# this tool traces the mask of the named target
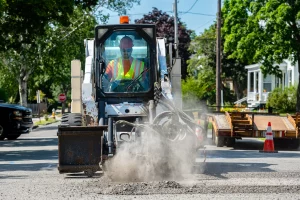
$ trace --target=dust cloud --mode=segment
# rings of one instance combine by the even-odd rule
[[[154,127],[150,125],[145,126],[140,133],[140,137],[136,137],[136,140],[131,142],[124,142],[120,144],[115,156],[104,164],[106,169],[105,175],[109,177],[113,181],[122,182],[126,182],[130,181],[135,182],[142,182],[157,181],[172,180],[179,181],[183,179],[183,174],[192,174],[195,167],[195,162],[197,155],[197,151],[199,147],[199,142],[195,134],[195,130],[191,130],[181,119],[177,124],[169,124],[161,128]]]
[[[140,141],[132,142],[127,142],[120,145],[115,156],[106,163],[107,175],[114,181],[151,181],[172,180],[176,180],[180,179],[182,174],[186,174],[191,173],[195,159],[197,150],[193,144],[195,138],[190,137],[186,134],[181,135],[181,137],[186,137],[182,140],[172,142],[162,135],[156,134],[149,130],[147,130],[141,134],[143,134]]]

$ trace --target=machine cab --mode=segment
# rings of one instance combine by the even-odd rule
[[[96,27],[96,53],[95,57],[96,67],[96,78],[97,98],[132,98],[153,99],[154,93],[154,82],[157,81],[156,52],[156,46],[155,25],[132,24],[120,24],[118,25],[105,25]]]

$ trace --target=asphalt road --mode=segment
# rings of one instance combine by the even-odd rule
[[[14,141],[0,141],[0,199],[98,199],[218,199],[300,199],[300,150],[293,150],[279,149],[279,153],[267,154],[258,152],[264,146],[262,141],[250,139],[237,142],[234,148],[218,148],[208,143],[206,147],[206,161],[203,165],[203,150],[199,150],[194,174],[184,174],[180,179],[145,182],[115,182],[98,172],[94,178],[88,178],[83,174],[75,174],[67,175],[58,173],[57,168],[58,157],[56,132],[58,124],[53,124],[38,128]]]

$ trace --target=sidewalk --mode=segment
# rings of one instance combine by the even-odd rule
[[[37,122],[41,121],[45,121],[45,119],[42,115],[40,118],[36,117],[32,118],[33,124],[35,124]],[[55,122],[50,122],[48,123],[47,123],[43,125],[33,125],[32,129],[36,129],[37,127],[47,125]],[[61,117],[59,116],[55,116],[55,118],[57,121],[61,121]],[[50,118],[48,119],[52,119],[52,115],[47,116]]]
[[[39,117],[41,118],[36,117],[32,118],[33,123],[40,121],[44,121],[45,120],[44,116]],[[61,117],[57,116],[55,116],[55,119],[59,121],[61,120]],[[49,120],[51,118],[52,120],[52,115],[49,115]]]

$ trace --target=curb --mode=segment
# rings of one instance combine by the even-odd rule
[[[32,130],[38,128],[39,126],[38,125],[34,125],[32,128]]]
[[[32,131],[33,130],[41,126],[45,126],[51,124],[61,121],[62,120],[57,120],[56,122],[43,124],[44,125],[35,125],[32,127]]]

